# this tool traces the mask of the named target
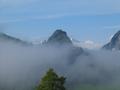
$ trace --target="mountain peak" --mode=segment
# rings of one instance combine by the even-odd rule
[[[70,38],[68,36],[66,32],[60,29],[56,30],[48,40],[47,42],[50,43],[63,44],[72,44],[72,42]]]
[[[62,34],[67,35],[67,33],[61,29],[58,29],[52,34],[57,35]]]
[[[105,49],[112,50],[120,50],[120,29],[112,38],[110,42],[102,47]]]

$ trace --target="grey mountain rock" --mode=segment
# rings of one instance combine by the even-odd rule
[[[102,49],[113,50],[120,50],[120,31],[118,31],[112,38],[110,42],[102,47],[104,48]]]
[[[4,33],[0,33],[0,42],[7,42],[19,44],[24,45],[28,45],[31,44],[27,42],[17,38],[11,36]]]
[[[66,32],[59,29],[60,30],[56,30],[52,35],[51,37],[50,35],[50,37],[47,42],[47,43],[52,44],[61,44],[59,45],[68,44],[72,44],[72,42],[70,38],[68,36]]]

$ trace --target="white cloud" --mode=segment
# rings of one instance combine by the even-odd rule
[[[75,46],[77,46],[89,49],[97,49],[101,48],[102,44],[94,42],[90,40],[83,41],[83,42],[75,40],[72,39],[73,42]]]
[[[90,40],[86,40],[88,41],[83,42],[82,46],[85,48],[92,49],[97,49],[101,47],[102,45],[98,43],[96,43]]]

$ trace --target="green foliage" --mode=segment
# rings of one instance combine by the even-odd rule
[[[64,77],[60,77],[55,73],[53,69],[49,69],[45,76],[43,77],[40,84],[37,88],[36,90],[65,90],[64,84],[65,82],[65,78]]]

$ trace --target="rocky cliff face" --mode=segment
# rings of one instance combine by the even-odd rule
[[[113,37],[109,43],[103,46],[103,49],[112,50],[120,50],[120,31],[118,31]]]

